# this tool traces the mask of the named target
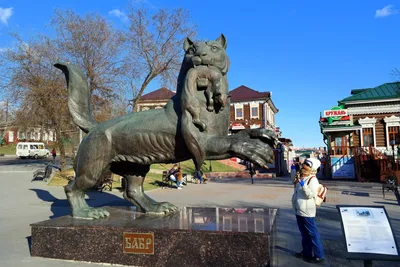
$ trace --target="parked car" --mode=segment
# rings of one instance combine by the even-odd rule
[[[40,157],[43,158],[47,157],[50,155],[50,151],[46,148],[44,143],[38,142],[19,142],[16,147],[16,155],[22,159],[25,158],[35,158],[35,159]]]

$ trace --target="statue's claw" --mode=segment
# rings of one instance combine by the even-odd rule
[[[90,208],[86,208],[75,210],[73,210],[73,216],[74,218],[87,219],[91,220],[94,219],[104,218],[110,216],[110,213],[106,210],[102,208],[94,208],[88,207]]]
[[[276,135],[273,131],[264,129],[251,129],[249,132],[250,137],[254,138],[258,138],[267,143],[275,149],[278,144],[278,139]]]
[[[180,209],[176,206],[168,202],[156,202],[151,205],[152,206],[147,207],[146,214],[155,215],[163,215],[175,212],[179,210]]]

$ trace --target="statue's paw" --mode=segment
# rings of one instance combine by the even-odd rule
[[[86,219],[90,220],[94,219],[105,218],[110,216],[110,213],[106,210],[102,208],[92,208],[88,207],[90,208],[86,208],[75,211],[73,211],[73,217],[75,218],[82,219]]]
[[[201,131],[206,131],[207,129],[207,125],[199,120],[193,120],[193,122],[200,130]]]
[[[257,138],[268,144],[274,148],[278,145],[278,138],[274,132],[270,130],[264,129],[252,129],[248,131],[250,138]]]
[[[249,160],[261,167],[265,167],[267,163],[274,163],[274,152],[272,147],[259,139],[252,139],[248,137],[246,138],[242,137],[232,144],[232,150],[235,156],[245,160]]]
[[[178,211],[179,209],[178,207],[168,202],[156,202],[147,208],[146,214],[153,215],[164,215],[172,213]]]

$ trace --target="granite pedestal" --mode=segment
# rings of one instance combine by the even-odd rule
[[[274,250],[276,239],[276,209],[238,208],[205,208],[185,207],[175,214],[164,217],[147,216],[142,213],[136,212],[132,207],[105,207],[111,214],[110,218],[94,220],[75,219],[70,216],[65,216],[32,224],[32,245],[31,250],[32,256],[59,259],[117,264],[136,266],[194,266],[223,266],[274,266]]]

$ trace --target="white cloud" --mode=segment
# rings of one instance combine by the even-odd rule
[[[376,10],[375,17],[377,18],[382,17],[386,17],[392,15],[398,14],[400,13],[399,10],[395,9],[394,10],[394,5],[388,5],[380,9]]]
[[[13,8],[12,7],[10,8],[1,8],[0,6],[0,20],[2,23],[7,25],[8,19],[12,16],[13,12]]]
[[[126,21],[128,18],[125,13],[118,9],[114,9],[108,12],[108,14],[112,16],[118,17],[119,18],[123,21]]]

